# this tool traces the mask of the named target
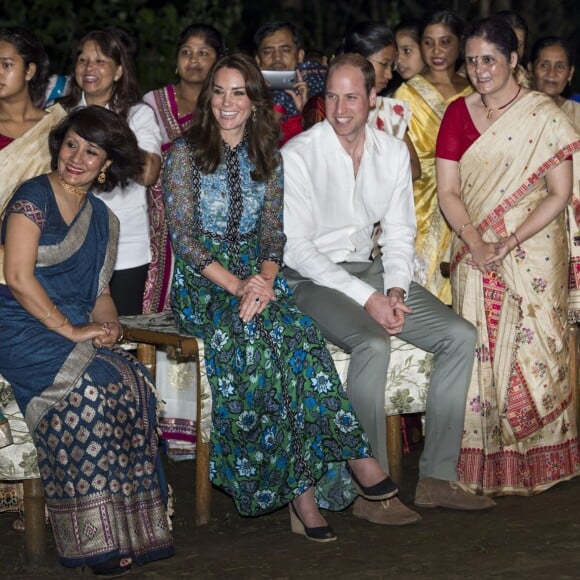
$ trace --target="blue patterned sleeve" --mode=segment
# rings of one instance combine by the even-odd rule
[[[280,152],[276,149],[275,156],[277,160],[277,165],[273,173],[267,180],[263,212],[261,223],[261,262],[266,261],[270,261],[282,266],[283,250],[286,239],[283,229],[283,164]]]
[[[182,138],[176,140],[169,150],[164,164],[162,176],[162,190],[170,237],[174,253],[185,261],[198,271],[201,271],[216,260],[210,251],[202,244],[199,225],[201,220],[197,214],[199,208],[198,201],[200,185],[199,170],[195,164],[191,148],[187,141]]]

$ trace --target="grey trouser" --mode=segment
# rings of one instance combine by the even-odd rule
[[[398,337],[426,351],[434,353],[435,367],[431,375],[426,405],[426,426],[424,450],[420,459],[419,476],[451,480],[457,480],[456,470],[463,430],[466,398],[475,355],[476,332],[474,327],[418,284],[412,282],[405,302],[414,311],[406,317],[403,330]],[[316,321],[326,339],[350,354],[347,394],[360,421],[369,438],[374,453],[383,468],[388,471],[385,414],[385,380],[390,358],[390,337],[362,306],[343,293],[314,283],[290,268],[284,268],[284,273],[293,291],[297,306]],[[383,271],[381,259],[376,259],[371,263],[360,262],[339,264],[342,268],[383,293]]]

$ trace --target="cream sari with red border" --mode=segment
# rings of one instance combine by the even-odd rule
[[[467,249],[455,235],[452,244],[452,281],[454,310],[476,326],[478,333],[476,361],[468,394],[464,432],[458,468],[459,479],[470,487],[490,495],[513,494],[531,496],[580,473],[580,460],[569,373],[569,352],[567,340],[569,251],[566,216],[564,211],[555,220],[508,255],[494,274],[485,276],[466,263]],[[492,242],[507,236],[516,229],[547,194],[546,174],[569,156],[580,152],[580,136],[568,119],[549,97],[533,91],[516,103],[466,150],[459,164],[463,200],[471,218],[485,241]]]

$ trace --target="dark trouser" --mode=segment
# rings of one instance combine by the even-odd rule
[[[436,365],[431,376],[426,405],[426,430],[424,450],[420,462],[420,477],[432,477],[448,480],[457,480],[456,469],[463,429],[466,397],[474,360],[476,329],[417,283],[412,283],[405,302],[413,311],[406,319],[403,329],[398,337],[426,351],[434,353]],[[362,306],[343,293],[314,283],[286,267],[284,272],[293,291],[297,306],[317,322],[326,339],[343,349],[351,355],[347,381],[349,398],[370,440],[373,451],[383,468],[388,469],[386,444],[385,409],[385,380],[390,358],[390,337]],[[351,274],[365,281],[383,293],[383,270],[380,258],[371,263],[343,263],[339,265]]]
[[[143,310],[143,301],[145,285],[149,264],[144,265],[129,269],[121,270],[115,270],[110,282],[110,291],[120,316],[142,314]]]

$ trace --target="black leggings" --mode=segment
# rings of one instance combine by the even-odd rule
[[[120,316],[142,314],[145,284],[149,267],[149,263],[138,267],[122,270],[115,270],[110,282],[110,291]]]

